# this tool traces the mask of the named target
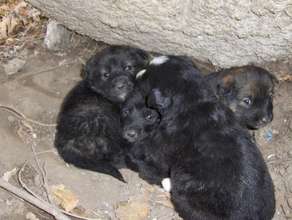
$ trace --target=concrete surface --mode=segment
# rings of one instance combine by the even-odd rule
[[[159,0],[102,0],[98,1],[86,0],[29,0],[32,4],[40,9],[47,15],[54,18],[69,28],[78,32],[89,36],[97,40],[112,44],[126,44],[135,45],[147,50],[159,52],[190,55],[203,61],[210,61],[215,65],[226,67],[251,63],[262,63],[266,61],[272,61],[292,56],[292,0],[226,0]]]
[[[128,183],[122,183],[109,176],[68,166],[64,162],[57,154],[53,153],[54,149],[53,145],[55,130],[54,126],[42,126],[29,122],[24,123],[11,113],[0,107],[0,176],[14,169],[19,170],[28,159],[28,165],[20,177],[26,185],[31,190],[44,198],[44,190],[40,183],[41,178],[34,161],[31,144],[35,144],[35,148],[41,165],[45,164],[49,188],[54,185],[63,184],[76,195],[79,200],[77,213],[101,220],[176,220],[180,219],[172,208],[167,195],[158,187],[151,186],[139,178],[137,174],[127,169],[120,170]],[[11,107],[31,119],[50,124],[55,123],[61,102],[70,89],[80,80],[81,63],[92,54],[106,46],[83,40],[82,43],[75,47],[62,52],[53,52],[43,48],[43,41],[34,41],[35,44],[16,53],[15,58],[20,56],[26,61],[24,67],[13,75],[7,75],[0,82],[0,105]],[[291,134],[292,128],[292,81],[281,81],[276,89],[275,100],[274,119],[272,123],[256,133],[256,138],[271,173],[275,185],[277,204],[277,208],[274,220],[284,220],[292,215],[292,138]],[[33,213],[39,220],[53,220],[53,218],[0,188],[0,220],[23,220],[29,213]],[[275,63],[269,67],[271,71],[286,72],[292,72],[292,66],[276,65]],[[20,187],[17,175],[13,174],[8,182]],[[6,72],[2,72],[0,68],[0,74],[5,76]],[[5,64],[0,59],[0,67]]]

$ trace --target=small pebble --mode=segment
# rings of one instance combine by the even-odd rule
[[[14,123],[16,118],[13,116],[8,116],[8,118],[7,118],[9,122],[13,123],[13,121]]]
[[[267,139],[265,140],[269,142],[272,141],[273,137],[273,133],[272,130],[269,130],[265,133],[264,138]]]
[[[36,215],[31,212],[28,212],[25,217],[26,219],[27,220],[38,220],[40,219],[36,217]]]
[[[270,158],[277,156],[275,154],[271,154],[267,156],[267,159],[272,159]]]
[[[57,51],[69,48],[71,45],[71,40],[72,32],[71,32],[62,25],[57,22],[53,20],[52,20],[48,23],[44,42],[45,46],[50,50]]]
[[[12,201],[10,200],[6,200],[6,204],[7,206],[11,206],[12,205]]]

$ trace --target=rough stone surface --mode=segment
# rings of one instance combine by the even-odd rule
[[[7,75],[12,75],[20,71],[24,66],[26,62],[25,60],[19,58],[15,58],[9,61],[5,64],[3,64],[4,68],[5,71]]]
[[[45,45],[48,49],[56,51],[65,49],[70,47],[71,43],[70,44],[71,40],[72,32],[71,32],[62,25],[57,22],[53,20],[50,20],[48,24],[44,41]]]
[[[28,0],[34,5],[69,28],[98,40],[113,44],[126,44],[135,45],[148,50],[167,53],[191,55],[204,61],[210,60],[213,64],[225,67],[250,63],[259,63],[292,56],[292,0],[240,0],[236,1],[232,0],[158,0],[103,0],[99,1],[83,0]]]

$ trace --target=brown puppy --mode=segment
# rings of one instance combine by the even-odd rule
[[[269,72],[259,67],[248,65],[247,66],[228,68],[230,69],[224,69],[220,71],[212,73],[206,76],[207,80],[216,94],[222,102],[228,106],[235,114],[242,126],[252,129],[257,129],[266,125],[272,121],[273,117],[273,105],[272,100],[275,84],[277,81],[276,77]]]

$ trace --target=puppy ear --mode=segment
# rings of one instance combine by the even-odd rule
[[[160,90],[158,89],[152,89],[152,90],[147,98],[147,104],[150,108],[151,107],[159,109],[164,109],[170,106],[171,104],[171,98],[163,96]]]
[[[223,77],[217,85],[217,94],[219,94],[221,96],[226,96],[232,93],[232,92],[235,88],[235,81],[234,76],[230,75],[227,75]]]
[[[97,60],[97,56],[96,54],[94,55],[88,59],[85,65],[83,66],[82,71],[84,73],[81,73],[82,79],[87,80],[91,78],[92,76],[93,71],[94,73],[95,62]]]
[[[147,52],[141,49],[137,49],[137,54],[139,58],[144,64],[145,67],[149,64],[150,60],[150,54]]]

